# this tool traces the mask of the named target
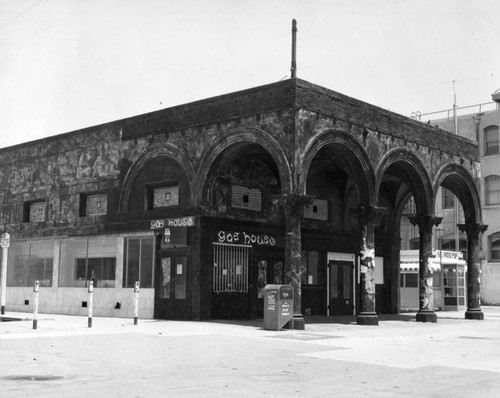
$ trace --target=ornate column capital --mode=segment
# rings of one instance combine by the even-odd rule
[[[304,206],[309,206],[313,203],[314,196],[304,194],[294,193],[286,193],[288,194],[273,195],[271,198],[273,204],[284,208],[286,216],[295,216],[299,215],[301,217],[303,216],[303,212]]]
[[[434,226],[440,225],[443,217],[438,217],[427,215],[416,215],[411,217],[410,215],[409,220],[412,225],[418,225],[420,234],[426,232],[431,233]]]
[[[479,234],[485,232],[489,226],[487,225],[476,223],[467,223],[465,224],[457,224],[458,227],[461,232],[465,232],[466,233],[468,238],[475,239],[479,239]]]
[[[387,210],[385,207],[371,206],[359,206],[357,211],[359,216],[359,221],[361,225],[370,225],[377,226],[379,225],[383,215],[385,214]]]

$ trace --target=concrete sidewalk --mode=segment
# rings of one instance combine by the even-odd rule
[[[222,322],[192,322],[141,320],[135,326],[132,319],[94,317],[92,328],[87,328],[87,317],[39,314],[38,329],[32,330],[31,314],[8,313],[7,316],[26,319],[22,321],[0,322],[0,396],[83,396],[112,397],[201,396],[305,396],[331,396],[340,397],[363,396],[500,397],[500,307],[483,307],[485,321],[464,320],[464,313],[438,312],[438,324],[416,323],[414,314],[403,314],[399,316],[381,316],[380,326],[357,326],[354,318],[309,318],[305,331],[262,331],[262,321]]]

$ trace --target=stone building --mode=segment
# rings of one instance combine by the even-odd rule
[[[88,280],[94,281],[94,315],[132,317],[134,281],[140,281],[140,317],[176,319],[252,318],[263,316],[262,288],[269,283],[290,283],[294,287],[295,327],[303,327],[303,316],[356,314],[359,324],[378,324],[378,314],[399,312],[399,262],[401,213],[409,197],[414,196],[416,212],[413,220],[420,234],[420,307],[418,321],[436,321],[432,306],[432,270],[429,264],[432,230],[440,221],[434,211],[437,192],[441,186],[453,192],[463,204],[468,245],[469,301],[466,317],[481,319],[478,236],[483,227],[479,188],[480,167],[477,143],[299,79],[293,79],[236,92],[7,148],[0,150],[0,174],[1,222],[11,237],[8,259],[7,310],[29,311],[34,280],[40,280],[40,312],[86,315]]]

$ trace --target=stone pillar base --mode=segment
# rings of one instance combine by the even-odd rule
[[[419,322],[427,322],[436,323],[437,321],[437,315],[432,311],[419,311],[416,315],[416,321]]]
[[[476,320],[484,320],[484,313],[480,310],[467,310],[465,313],[465,319]]]
[[[360,325],[367,325],[378,326],[379,322],[378,321],[378,315],[375,313],[362,313],[358,315],[357,320],[357,324]]]
[[[305,330],[305,319],[300,315],[294,315],[294,316],[283,328],[283,329],[296,330]]]

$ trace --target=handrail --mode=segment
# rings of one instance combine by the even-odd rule
[[[412,113],[412,117],[417,118],[415,119],[421,120],[422,117],[432,115],[443,113],[447,113],[447,118],[450,118],[450,113],[452,116],[453,112],[453,108],[449,109],[438,111],[426,113],[414,112]],[[481,103],[462,107],[458,107],[456,108],[457,112],[460,110],[468,109],[472,108],[479,107],[478,113],[482,112],[482,111],[485,106],[489,106],[497,104],[495,102],[491,101],[492,102]],[[498,104],[496,108],[497,110],[498,108]]]

